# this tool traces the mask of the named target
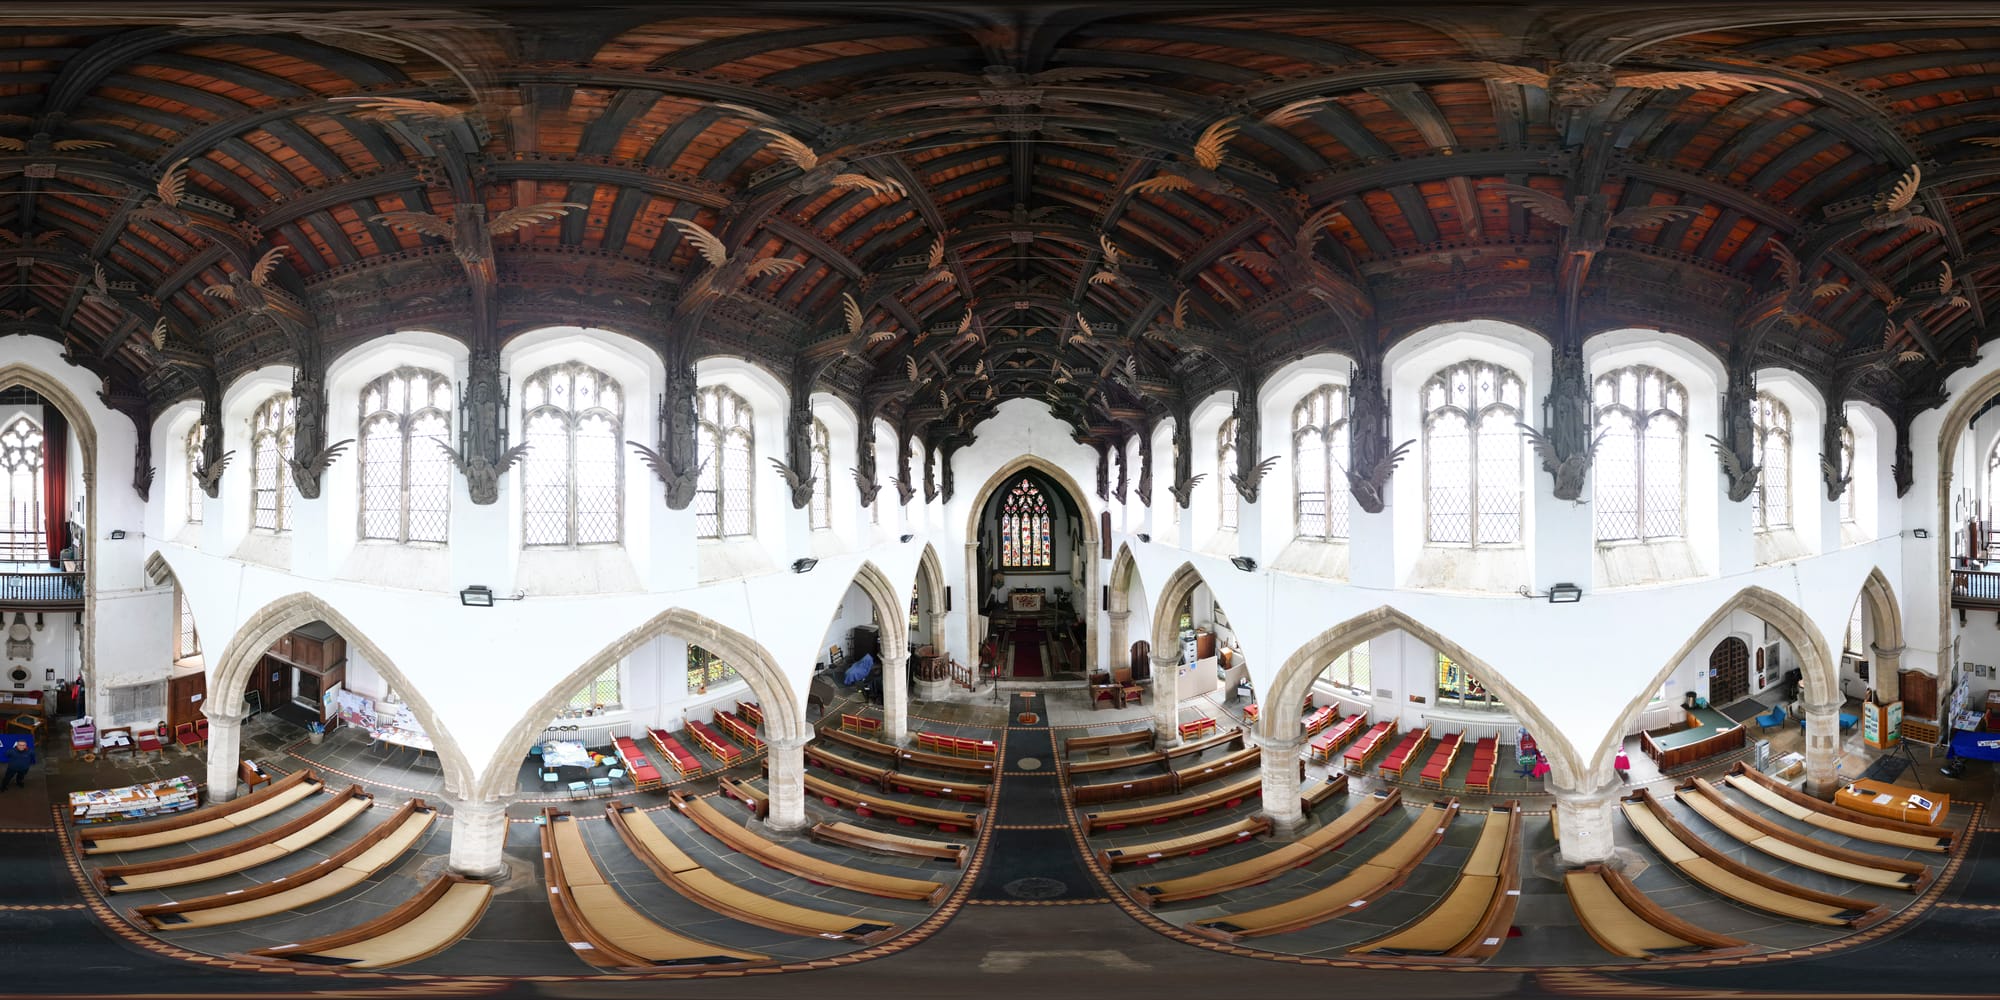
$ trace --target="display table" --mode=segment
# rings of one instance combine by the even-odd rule
[[[43,693],[39,691],[8,691],[0,693],[0,715],[29,714],[40,714],[43,707]]]
[[[580,767],[587,768],[593,766],[594,762],[585,745],[577,741],[551,740],[542,743],[542,761],[546,767]]]
[[[199,787],[191,777],[181,776],[160,781],[119,788],[70,793],[69,800],[72,820],[80,825],[155,817],[195,808],[199,802]]]
[[[1687,710],[1686,724],[1673,730],[1642,733],[1641,748],[1664,770],[1743,747],[1746,739],[1743,726],[1710,707]]]
[[[1919,825],[1934,826],[1942,822],[1949,813],[1950,799],[1948,795],[1871,781],[1856,781],[1838,790],[1832,800],[1836,806],[1856,812]]]

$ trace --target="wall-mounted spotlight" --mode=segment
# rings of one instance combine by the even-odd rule
[[[1912,531],[1913,538],[1926,539],[1930,536],[1928,530],[1923,528],[1917,528]]]
[[[492,607],[496,601],[519,601],[525,599],[525,592],[517,592],[510,596],[496,596],[490,588],[484,585],[472,585],[460,590],[461,603],[465,607]]]
[[[1580,587],[1572,583],[1558,583],[1551,586],[1547,596],[1548,601],[1553,604],[1576,603],[1580,601],[1583,593]]]
[[[810,571],[817,565],[818,559],[810,557],[803,557],[794,561],[791,566],[793,572],[802,574]]]
[[[1255,559],[1247,556],[1238,556],[1231,559],[1232,564],[1240,570],[1247,572],[1253,572],[1257,567],[1257,563]]]
[[[1135,537],[1142,543],[1150,543],[1151,539],[1150,535],[1146,533],[1137,533]]]
[[[121,529],[115,529],[109,533],[108,538],[112,540],[122,540],[127,537],[127,533]]]
[[[913,533],[900,535],[899,542],[904,543],[910,543],[915,537]]]

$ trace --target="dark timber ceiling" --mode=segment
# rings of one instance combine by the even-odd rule
[[[1115,435],[1165,405],[1323,348],[1373,358],[1397,338],[1438,321],[1489,316],[1529,325],[1563,346],[1614,326],[1666,326],[1752,365],[1781,364],[1902,413],[1935,400],[1941,375],[1971,358],[2000,259],[2000,8],[1906,1],[1869,4],[1271,7],[1156,2],[1067,6],[787,3],[277,8],[95,4],[86,16],[13,11],[0,30],[0,330],[58,338],[131,409],[189,396],[200,379],[294,359],[302,327],[330,354],[395,328],[437,329],[481,345],[551,322],[627,331],[672,358],[745,354],[913,427],[947,433],[1009,396],[1045,396],[1084,433]],[[719,268],[697,253],[710,232]]]

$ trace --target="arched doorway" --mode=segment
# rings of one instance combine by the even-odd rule
[[[97,531],[99,502],[97,486],[98,432],[82,402],[52,375],[24,363],[11,363],[0,367],[0,390],[27,389],[58,414],[66,425],[66,433],[75,438],[82,461],[79,476],[83,497],[82,535],[86,541],[100,537]],[[82,610],[80,633],[76,638],[80,651],[76,676],[85,683],[85,697],[90,703],[89,713],[102,719],[109,716],[110,700],[95,672],[95,648],[98,574],[92,568],[96,552],[85,552],[81,582]]]
[[[998,645],[1001,677],[1032,680],[1080,675],[1096,663],[1094,644],[1088,640],[1096,624],[1098,597],[1098,521],[1081,498],[1086,495],[1068,476],[1035,458],[1025,457],[1008,464],[988,480],[969,516],[966,546],[970,648],[976,649],[991,637]]]
[[[1711,651],[1709,659],[1710,681],[1710,704],[1719,707],[1738,701],[1749,693],[1750,675],[1750,653],[1747,645],[1741,638],[1730,636],[1720,641]],[[1761,671],[1763,651],[1759,649],[1759,666]]]

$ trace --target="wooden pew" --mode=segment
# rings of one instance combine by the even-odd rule
[[[914,775],[899,771],[892,771],[885,774],[882,783],[885,788],[895,791],[985,804],[989,801],[990,785],[975,781],[942,780]]]
[[[1203,813],[1216,808],[1234,807],[1244,800],[1261,794],[1261,775],[1252,776],[1197,795],[1165,800],[1159,802],[1117,810],[1084,813],[1083,818],[1087,834],[1136,825],[1166,822],[1170,820]]]
[[[1492,781],[1498,767],[1497,750],[1498,745],[1496,737],[1483,737],[1476,742],[1472,761],[1466,781],[1468,790],[1490,794]]]
[[[1598,944],[1613,954],[1647,960],[1678,954],[1736,955],[1750,952],[1753,947],[1738,939],[1709,932],[1672,914],[1631,885],[1622,873],[1598,863],[1565,872],[1565,890],[1583,928]]]
[[[980,825],[980,817],[972,813],[939,809],[891,800],[855,788],[834,784],[809,773],[803,776],[807,792],[820,798],[828,804],[854,810],[858,815],[881,815],[901,822],[930,824],[944,832],[966,832],[977,835]]]
[[[123,853],[176,844],[232,831],[277,812],[324,789],[322,783],[313,770],[304,769],[278,779],[253,794],[155,820],[81,829],[77,835],[85,854]]]
[[[283,825],[198,853],[140,863],[102,867],[92,874],[99,888],[107,894],[164,888],[210,880],[279,860],[330,835],[373,805],[373,796],[356,785],[337,795],[328,796],[324,803]]]
[[[1371,796],[1333,821],[1296,840],[1279,846],[1258,856],[1226,866],[1156,883],[1139,885],[1132,895],[1151,909],[1167,903],[1203,898],[1213,894],[1264,882],[1294,868],[1302,866],[1339,847],[1367,828],[1378,818],[1400,803],[1402,797],[1398,788]]]
[[[1068,738],[1064,743],[1064,756],[1092,750],[1124,746],[1152,746],[1154,742],[1154,734],[1150,727],[1146,729]]]
[[[759,727],[764,726],[764,719],[759,703],[738,701],[736,705],[736,713],[750,724]]]
[[[614,747],[623,766],[636,788],[643,791],[661,787],[664,783],[661,773],[640,750],[636,742],[627,736],[616,736],[614,740]]]
[[[1384,774],[1392,774],[1399,778],[1403,777],[1406,770],[1416,759],[1428,741],[1430,730],[1428,725],[1421,729],[1413,730],[1405,735],[1379,766],[1379,771]]]
[[[1685,876],[1720,896],[1749,907],[1806,922],[1859,929],[1881,921],[1889,914],[1886,907],[1863,900],[1811,890],[1755,870],[1733,860],[1688,831],[1642,787],[1627,797],[1621,806],[1629,822],[1664,860],[1678,868]]]
[[[1364,907],[1401,884],[1442,838],[1458,811],[1456,798],[1435,801],[1395,841],[1332,884],[1301,897],[1246,912],[1223,915],[1189,925],[1190,930],[1231,942],[1306,928]]]
[[[1112,801],[1174,794],[1178,787],[1175,773],[1169,772],[1143,777],[1136,777],[1129,780],[1071,786],[1071,803],[1074,807]]]
[[[250,887],[193,899],[136,907],[132,915],[157,930],[223,925],[306,908],[372,878],[407,851],[431,826],[438,813],[421,800],[412,799],[365,835],[310,868]]]
[[[1184,790],[1244,770],[1258,767],[1261,761],[1261,748],[1247,747],[1212,761],[1198,761],[1186,765],[1172,772],[1177,790]]]
[[[1760,852],[1790,864],[1851,881],[1914,892],[1929,886],[1935,873],[1923,863],[1883,857],[1824,844],[1751,813],[1727,799],[1705,779],[1695,778],[1677,787],[1676,797],[1721,831]]]
[[[852,868],[809,856],[772,842],[756,832],[726,817],[707,799],[691,797],[676,790],[670,793],[670,803],[704,831],[731,849],[773,868],[814,882],[886,898],[920,900],[933,905],[942,901],[950,889],[934,881],[883,874]]]
[[[811,766],[818,766],[843,776],[881,786],[890,769],[867,764],[826,750],[809,742],[803,749],[805,763]]]
[[[1315,762],[1330,763],[1333,756],[1364,730],[1368,725],[1366,713],[1356,713],[1348,716],[1314,739],[1310,745],[1309,756]]]
[[[1952,829],[1918,825],[1841,809],[1812,797],[1770,777],[1742,762],[1737,762],[1726,779],[1729,784],[1777,812],[1835,834],[1894,847],[1937,853],[1949,852],[1955,835]]]
[[[1420,787],[1433,786],[1442,789],[1445,779],[1454,763],[1462,742],[1462,735],[1454,733],[1443,736],[1433,750],[1428,761],[1420,773]]]
[[[752,785],[746,780],[723,776],[718,779],[719,792],[725,797],[741,802],[754,816],[761,818],[768,815],[768,794]]]
[[[1231,729],[1215,732],[1201,739],[1181,744],[1163,752],[1169,763],[1192,756],[1197,756],[1210,750],[1220,748],[1240,751],[1245,745],[1245,731],[1240,727],[1232,727]]]
[[[1067,763],[1066,767],[1071,776],[1089,774],[1166,763],[1167,755],[1161,751],[1148,751],[1143,753],[1123,755],[1097,760]]]
[[[654,728],[649,730],[649,736],[654,745],[679,775],[685,778],[699,773],[703,770],[703,766],[698,758],[685,748],[677,738],[664,730]]]
[[[960,758],[899,748],[837,729],[822,729],[816,735],[829,741],[894,759],[901,763],[937,770],[985,776],[988,784],[995,769],[994,761]]]
[[[693,860],[673,842],[661,827],[634,807],[614,800],[606,805],[607,818],[629,848],[668,886],[704,907],[737,920],[785,933],[820,938],[872,942],[892,934],[896,925],[797,905],[770,897],[766,892],[748,889],[730,882]]]
[[[724,739],[707,725],[697,720],[690,719],[687,723],[687,729],[697,743],[714,756],[726,767],[731,767],[741,763],[745,757],[742,749]]]
[[[1316,736],[1335,722],[1337,706],[1328,704],[1314,711],[1302,720],[1302,728],[1308,737]]]
[[[1354,740],[1343,753],[1343,766],[1350,771],[1364,770],[1370,759],[1387,748],[1388,743],[1397,736],[1394,721],[1379,722]]]
[[[1147,865],[1168,857],[1201,855],[1214,848],[1248,840],[1268,832],[1271,826],[1267,817],[1256,815],[1174,838],[1098,850],[1097,859],[1105,869],[1110,870],[1122,865]]]
[[[1201,740],[1178,745],[1165,751],[1154,751],[1097,761],[1089,761],[1067,765],[1071,774],[1091,773],[1166,762],[1170,767],[1172,762],[1184,758],[1198,756],[1209,750],[1220,748],[1239,750],[1244,747],[1245,733],[1239,726],[1209,736]]]
[[[879,831],[841,822],[815,824],[808,832],[813,839],[850,848],[884,854],[931,858],[947,862],[962,869],[968,861],[968,845],[923,839]]]
[[[715,714],[716,725],[751,753],[762,752],[765,747],[763,741],[757,736],[754,728],[727,710],[718,710]]]
[[[1344,773],[1334,772],[1327,778],[1301,791],[1301,809],[1308,814],[1314,813],[1317,808],[1337,796],[1345,793],[1348,788],[1348,776]]]
[[[764,960],[763,955],[724,948],[684,936],[654,921],[627,901],[614,886],[605,881],[572,815],[549,807],[544,809],[541,839],[548,898],[560,932],[578,957],[593,965],[609,969],[732,965]]]
[[[410,899],[381,916],[354,927],[302,942],[279,945],[250,951],[249,956],[303,964],[363,968],[385,968],[420,960],[445,950],[469,932],[483,914],[493,892],[491,885],[455,874],[441,874]]]
[[[1491,958],[1500,949],[1512,924],[1519,897],[1520,814],[1518,801],[1510,801],[1494,806],[1485,816],[1480,836],[1450,891],[1420,918],[1394,932],[1353,947],[1351,953],[1425,957],[1426,961],[1477,962]]]

